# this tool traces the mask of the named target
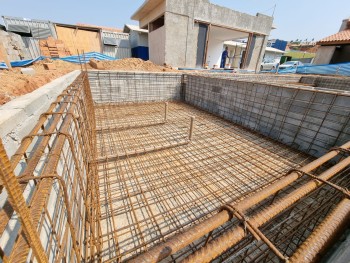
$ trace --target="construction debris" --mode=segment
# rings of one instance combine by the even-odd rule
[[[21,73],[25,75],[27,75],[34,76],[35,74],[35,70],[32,68],[21,68]]]
[[[46,70],[56,70],[56,67],[54,63],[44,63],[43,65]]]

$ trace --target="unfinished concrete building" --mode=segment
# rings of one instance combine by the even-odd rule
[[[206,64],[212,67],[215,65],[220,65],[221,54],[223,50],[223,42],[238,39],[247,39],[247,49],[242,59],[242,68],[250,70],[260,70],[260,66],[269,35],[272,28],[273,18],[262,14],[258,14],[254,16],[238,12],[227,8],[212,4],[207,0],[198,0],[194,1],[190,0],[147,0],[135,13],[131,19],[139,21],[140,27],[149,30],[149,50],[150,60],[155,63],[162,65],[164,63],[177,67],[202,67]]]
[[[0,162],[0,262],[249,262],[314,262],[325,255],[349,225],[350,203],[348,190],[350,166],[350,87],[348,78],[257,75],[194,75],[175,73],[156,73],[101,71],[75,71],[31,93],[10,102],[0,108],[1,157]],[[347,255],[339,253],[334,262]]]

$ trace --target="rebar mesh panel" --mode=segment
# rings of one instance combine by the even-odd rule
[[[125,260],[138,253],[143,252],[155,244],[216,212],[222,204],[239,199],[273,182],[291,168],[304,164],[310,157],[272,141],[264,137],[204,112],[182,103],[169,103],[168,122],[158,127],[156,133],[150,132],[149,126],[120,131],[116,129],[100,131],[98,136],[99,156],[106,154],[106,149],[121,149],[127,152],[127,148],[121,146],[125,143],[132,149],[142,149],[150,143],[164,142],[179,137],[186,138],[190,115],[196,117],[195,125],[194,140],[189,144],[152,152],[145,152],[132,157],[101,162],[97,165],[100,183],[102,239],[103,243],[103,260]],[[128,122],[125,113],[139,111],[144,118],[159,118],[163,103],[116,106],[103,105],[103,110],[96,110],[97,128],[109,118],[117,120],[119,115],[123,113],[122,124]],[[131,114],[129,120],[132,125],[139,117]]]
[[[337,93],[301,88],[291,88],[259,83],[248,82],[186,75],[185,81],[186,85],[185,101],[189,103],[253,130],[317,157],[322,156],[332,147],[343,144],[350,139],[350,95],[345,93]]]

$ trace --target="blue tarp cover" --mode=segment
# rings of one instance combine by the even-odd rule
[[[90,53],[85,53],[85,57],[84,55],[76,56],[69,56],[61,58],[56,58],[53,60],[60,60],[78,64],[83,63],[88,63],[90,59],[101,60],[115,60],[117,59],[112,57],[96,52],[88,52]],[[11,62],[11,66],[14,67],[21,67],[30,65],[34,63],[35,62],[45,59],[47,57],[42,56],[31,60],[27,60],[15,61]]]
[[[43,60],[46,57],[41,56],[31,60],[27,60],[15,61],[10,62],[12,67],[21,67],[30,65],[37,61]]]
[[[328,75],[350,76],[350,63],[340,63],[336,64],[332,64],[314,65],[309,65],[301,66],[297,68],[292,68],[278,71],[279,74],[289,74],[293,73],[300,74],[307,74]]]
[[[5,62],[0,62],[0,69],[8,69],[8,68]]]
[[[56,59],[61,60],[73,63],[80,64],[80,60],[82,64],[83,63],[87,63],[91,60],[89,59],[102,60],[117,60],[116,58],[112,57],[96,52],[88,52],[90,53],[85,53],[85,60],[83,55],[77,56],[70,56],[62,58],[58,58]]]

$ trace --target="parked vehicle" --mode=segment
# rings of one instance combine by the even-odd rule
[[[263,61],[261,64],[260,70],[262,71],[271,70],[276,70],[279,66],[279,62],[280,60],[278,59],[274,59],[276,60],[271,60]]]
[[[301,62],[299,61],[289,61],[287,62],[286,62],[279,66],[279,70],[287,69],[296,68],[300,66],[301,66],[305,65]]]

